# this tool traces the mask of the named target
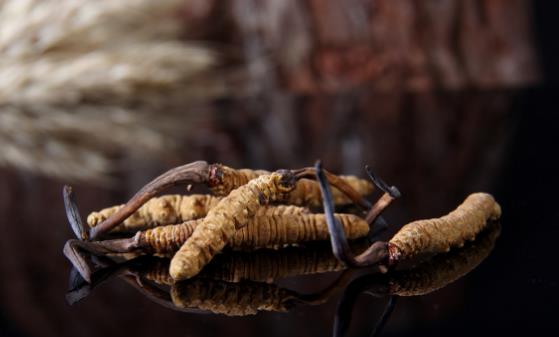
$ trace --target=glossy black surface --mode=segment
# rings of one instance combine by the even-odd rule
[[[453,208],[470,192],[482,190],[493,193],[503,208],[502,231],[491,254],[476,268],[452,284],[424,296],[399,298],[382,332],[382,336],[427,335],[451,335],[460,336],[483,335],[555,335],[554,309],[558,303],[557,245],[559,214],[557,207],[557,132],[554,90],[533,89],[528,91],[508,93],[509,105],[499,123],[478,126],[485,133],[471,132],[469,140],[482,152],[492,130],[500,130],[507,125],[501,150],[473,156],[456,166],[448,162],[456,159],[451,151],[439,157],[440,165],[415,154],[394,158],[387,156],[383,162],[377,164],[383,177],[399,187],[404,196],[385,213],[392,227],[384,236],[390,236],[401,224],[418,218],[441,215]],[[65,218],[61,196],[62,182],[3,169],[0,192],[2,224],[1,246],[2,262],[1,302],[2,336],[59,336],[128,335],[144,336],[162,334],[169,336],[252,336],[265,334],[271,336],[327,336],[333,333],[333,321],[342,291],[336,292],[326,303],[319,305],[296,305],[286,313],[261,312],[253,316],[234,318],[221,315],[184,313],[171,310],[151,301],[125,282],[116,279],[101,285],[79,303],[69,307],[65,300],[70,266],[61,253],[63,242],[73,236]],[[123,180],[122,188],[113,190],[82,184],[74,185],[82,213],[123,201],[155,174],[150,171],[137,180]],[[368,335],[384,309],[387,299],[362,294],[355,299],[348,336]],[[303,293],[311,293],[326,288],[340,273],[328,273],[318,276],[310,275],[280,280],[277,285]],[[463,172],[458,179],[449,179],[453,167],[459,167]],[[406,137],[399,127],[388,141]],[[245,165],[272,166],[269,162],[258,162]],[[161,163],[153,171],[160,172],[167,168]],[[327,160],[324,167],[336,166],[336,162]],[[417,151],[419,145],[410,146],[410,151]],[[184,162],[196,159],[185,155]],[[415,171],[413,182],[408,174]],[[425,140],[414,136],[417,143]],[[366,163],[376,164],[369,158]]]

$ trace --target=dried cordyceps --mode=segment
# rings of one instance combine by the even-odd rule
[[[305,210],[301,208],[290,206],[270,206],[259,208],[256,216],[250,219],[247,225],[235,232],[228,245],[234,250],[253,250],[259,248],[274,248],[314,241],[325,240],[329,238],[327,224],[323,214],[292,214],[286,213],[282,215],[280,211],[286,212],[292,209]],[[86,242],[78,240],[68,240],[64,252],[85,279],[89,279],[92,272],[81,258],[76,249],[82,249],[98,255],[130,253],[139,254],[153,254],[171,256],[181,247],[192,234],[197,225],[203,222],[203,219],[189,221],[182,224],[162,226],[137,232],[135,236],[129,238],[90,242]],[[364,237],[369,233],[369,225],[363,219],[351,214],[336,214],[336,218],[343,224],[348,239],[356,239]],[[275,215],[265,215],[271,212]],[[258,256],[257,252],[251,254]]]
[[[311,174],[315,174],[314,170],[305,169],[298,171],[281,170],[268,175],[263,175],[232,191],[229,195],[225,197],[212,209],[198,226],[172,259],[170,267],[170,275],[177,280],[183,280],[195,276],[232,238],[236,230],[242,228],[255,213],[257,208],[271,201],[285,201],[290,192],[294,189],[297,181]],[[338,183],[342,179],[336,177],[331,181]],[[323,177],[325,172],[321,172]]]
[[[272,173],[264,170],[235,169],[219,164],[213,164],[210,170],[210,178],[209,185],[212,191],[215,195],[222,196],[228,195],[231,191],[247,183],[251,180],[262,175],[266,175]],[[287,204],[308,206],[309,207],[316,207],[321,205],[321,200],[320,189],[316,181],[307,179],[300,179],[297,183],[295,189],[289,193],[288,199],[286,201]],[[373,184],[366,180],[360,179],[354,176],[338,176],[347,183],[360,194],[365,196],[371,194],[374,189]],[[334,188],[332,191],[333,200],[335,205],[345,205],[353,202],[349,197],[342,192]]]
[[[334,217],[331,194],[325,177],[322,170],[320,162],[316,163],[316,168],[323,198],[324,207],[334,253],[338,258],[351,266],[367,266],[385,263],[389,266],[396,264],[402,260],[418,257],[427,254],[444,253],[454,247],[461,247],[467,240],[471,240],[486,227],[489,221],[496,220],[501,216],[501,208],[491,195],[484,193],[475,193],[470,195],[458,208],[447,215],[440,218],[416,221],[406,225],[388,242],[377,241],[361,254],[355,257],[347,243],[343,229]],[[384,190],[386,194],[394,193],[393,188],[386,189],[386,183],[376,185]]]
[[[295,188],[296,178],[294,174],[289,171],[279,171],[268,175],[261,176],[234,190],[220,201],[214,208],[210,210],[202,222],[196,228],[192,234],[173,257],[170,267],[170,274],[176,280],[182,280],[195,276],[213,257],[217,253],[221,251],[233,236],[237,228],[246,225],[249,219],[254,216],[259,207],[273,201],[285,199],[286,195]]]
[[[326,220],[323,214],[310,214],[307,209],[293,206],[277,205],[279,206],[259,206],[254,217],[248,219],[246,224],[238,223],[244,227],[235,231],[229,243],[230,248],[240,250],[252,250],[262,247],[270,247],[274,248],[311,241],[326,240],[329,236]],[[135,254],[145,254],[172,255],[181,247],[192,234],[197,226],[203,223],[206,219],[198,219],[185,222],[181,224],[162,226],[138,232],[133,237],[118,239],[91,242],[79,240],[68,240],[63,251],[85,280],[89,280],[92,272],[87,263],[82,257],[79,251],[84,250],[97,255],[130,253]],[[350,214],[337,214],[336,216],[341,222],[348,237],[354,239],[366,236],[369,232],[369,224],[360,217]],[[69,218],[75,227],[81,227],[80,218],[74,203],[70,189],[65,189],[65,201],[70,215]]]
[[[203,194],[195,194],[193,195],[166,195],[159,197],[152,198],[111,231],[112,232],[132,232],[158,226],[178,223],[203,217],[207,214],[208,210],[214,207],[221,198]],[[92,212],[87,218],[87,222],[90,227],[94,227],[111,216],[125,205],[120,205],[104,209],[97,212]]]
[[[123,206],[109,217],[91,229],[88,236],[93,239],[111,230],[118,225],[154,196],[169,187],[179,184],[205,184],[215,191],[225,191],[240,187],[247,183],[247,178],[253,175],[257,176],[266,171],[253,171],[245,169],[233,170],[216,163],[211,165],[204,161],[198,161],[175,168],[161,175],[146,185],[139,191]],[[341,178],[326,172],[331,184],[346,195],[348,199],[367,209],[371,205],[362,197],[372,191],[371,183],[355,178]],[[307,184],[315,184],[315,182],[304,180],[302,178],[314,176],[314,170],[309,168],[292,171],[300,176],[299,182],[303,180],[300,190],[304,192],[298,192],[295,202],[308,200],[300,196],[311,189]],[[289,198],[289,193],[282,201],[287,202]],[[296,185],[290,192],[297,191]]]
[[[329,236],[327,225],[324,215],[320,214],[304,214],[284,215],[280,214],[268,215],[261,215],[259,210],[257,215],[247,220],[247,224],[235,231],[228,242],[228,246],[234,249],[248,250],[265,247],[273,248],[293,244],[298,244],[311,241],[327,240]],[[164,254],[175,253],[193,233],[195,229],[203,223],[206,219],[199,219],[176,225],[162,226],[137,233],[133,239],[135,243],[128,247],[144,250],[149,253]],[[347,237],[353,239],[364,237],[369,233],[369,224],[360,217],[350,214],[336,214],[336,218],[341,222]],[[263,208],[272,211],[275,208]]]
[[[429,253],[435,254],[449,251],[450,249],[463,246],[465,242],[474,240],[477,234],[485,228],[489,220],[495,220],[501,217],[501,208],[491,195],[484,193],[475,193],[468,196],[463,203],[450,213],[440,218],[415,221],[404,226],[388,243],[389,257],[389,264],[395,263],[400,260],[412,258],[419,255]]]
[[[216,205],[221,198],[209,195],[201,194],[195,194],[193,195],[166,195],[159,197],[153,198],[143,205],[122,223],[113,229],[111,233],[132,232],[165,225],[176,224],[205,217],[208,211]],[[257,215],[263,216],[280,215],[310,213],[307,208],[288,205],[278,205],[276,206],[266,206],[259,208]],[[105,220],[124,206],[122,205],[104,209],[98,212],[93,212],[87,217],[87,222],[90,227],[94,227],[99,223]]]

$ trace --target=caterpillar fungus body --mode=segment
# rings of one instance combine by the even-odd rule
[[[90,230],[87,236],[91,239],[95,239],[111,230],[124,221],[144,204],[164,190],[178,184],[206,184],[217,196],[226,196],[232,191],[246,184],[253,179],[270,173],[266,171],[243,169],[236,170],[219,164],[209,164],[204,161],[199,161],[174,168],[156,178],[146,185],[139,191],[124,205],[99,223],[94,217],[90,220],[96,224]],[[335,185],[336,201],[343,205],[352,201],[362,206],[368,207],[368,203],[363,197],[373,191],[373,186],[370,182],[353,177],[338,177],[328,173]],[[320,195],[318,186],[314,181],[302,178],[314,175],[314,170],[307,168],[297,170],[300,175],[298,182],[286,195],[282,202],[297,205],[308,205],[315,206],[320,204]]]
[[[501,209],[499,205],[491,195],[486,193],[473,193],[466,198],[464,202],[453,211],[442,217],[438,218],[414,221],[402,227],[388,243],[388,254],[389,264],[393,264],[400,260],[409,259],[424,254],[431,254],[444,253],[455,247],[462,247],[467,240],[472,240],[487,226],[488,220],[497,220],[501,215]]]
[[[292,205],[287,207],[262,207],[253,218],[248,219],[247,225],[235,230],[227,245],[236,250],[251,250],[264,247],[272,248],[312,241],[329,240],[329,234],[326,220],[324,214],[287,213],[286,211],[292,209]],[[134,238],[135,246],[149,253],[162,254],[174,253],[181,247],[192,234],[197,227],[203,223],[205,219],[198,219],[175,225],[162,226],[138,232]],[[341,223],[348,239],[356,239],[366,236],[369,231],[369,224],[361,218],[352,214],[335,214],[337,220]]]
[[[475,241],[455,251],[445,254],[439,255],[423,263],[411,270],[397,271],[390,277],[390,283],[389,294],[401,296],[419,296],[427,294],[444,287],[465,275],[478,266],[491,252],[500,233],[500,225],[496,224],[487,231],[484,231]]]
[[[220,252],[233,236],[237,229],[247,224],[248,220],[255,215],[259,207],[272,201],[285,200],[287,194],[295,188],[296,178],[294,174],[289,171],[278,171],[268,175],[263,175],[232,191],[210,210],[202,222],[196,227],[194,231],[171,260],[170,273],[175,280],[183,280],[196,275],[213,257],[216,253]]]
[[[127,232],[133,232],[163,225],[173,224],[204,217],[210,209],[214,207],[221,198],[205,194],[179,195],[175,194],[152,198],[133,213],[120,224],[111,230],[112,233]],[[103,209],[97,212],[92,212],[87,218],[87,222],[90,227],[94,227],[98,224],[104,221],[119,210],[124,207],[124,204]]]
[[[195,194],[193,195],[166,195],[150,199],[147,203],[143,205],[123,222],[111,231],[113,233],[123,233],[134,232],[154,227],[181,223],[205,217],[209,210],[215,206],[222,198],[203,194]],[[310,213],[307,208],[300,207],[289,205],[277,205],[275,206],[264,206],[258,209],[257,215],[266,216]],[[91,228],[103,221],[119,210],[124,205],[120,205],[104,209],[98,212],[92,212],[87,219],[88,224]]]
[[[220,196],[228,195],[231,191],[262,175],[267,175],[271,173],[265,170],[235,169],[219,164],[210,165],[209,184],[213,194]],[[295,188],[289,194],[285,201],[287,204],[311,207],[318,207],[322,205],[320,188],[316,181],[309,179],[301,179],[297,181]],[[354,176],[338,176],[361,195],[364,196],[371,194],[374,190],[374,186],[370,181],[358,178]],[[352,201],[346,194],[334,187],[332,191],[333,202],[337,205],[343,205],[350,204]]]

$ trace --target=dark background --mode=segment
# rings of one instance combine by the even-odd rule
[[[457,90],[436,89],[427,91],[370,92],[366,86],[342,92],[292,95],[289,99],[291,110],[258,114],[253,111],[273,106],[278,101],[271,97],[223,98],[208,102],[214,114],[200,125],[205,133],[197,138],[197,145],[178,150],[171,156],[158,161],[127,162],[124,169],[114,174],[117,182],[112,188],[81,180],[73,183],[83,215],[93,210],[124,201],[148,180],[172,166],[199,159],[224,162],[237,167],[300,167],[321,158],[327,168],[337,172],[363,175],[362,164],[372,164],[384,179],[399,187],[404,196],[385,214],[395,228],[410,220],[443,214],[454,207],[469,193],[476,191],[492,192],[503,208],[502,233],[492,254],[475,270],[449,286],[423,297],[400,298],[384,332],[384,336],[409,335],[557,335],[554,310],[558,303],[558,275],[555,266],[559,216],[556,193],[558,188],[556,150],[558,128],[556,87],[558,83],[556,29],[557,5],[552,2],[533,2],[534,42],[542,78],[535,83],[522,86],[485,89],[473,86]],[[256,316],[243,318],[178,313],[158,306],[118,280],[105,284],[80,303],[70,307],[64,300],[70,266],[61,253],[64,241],[72,236],[64,215],[61,194],[64,179],[52,178],[12,168],[2,168],[0,172],[1,255],[0,332],[1,336],[122,335],[263,335],[330,335],[337,296],[320,307],[297,307],[288,313],[261,313]],[[386,302],[362,295],[355,308],[350,335],[366,335]],[[336,275],[326,275],[317,278],[307,277],[283,281],[283,286],[308,291],[325,286]],[[269,135],[270,131],[287,132],[287,137]],[[275,145],[286,138],[292,141],[288,146]]]

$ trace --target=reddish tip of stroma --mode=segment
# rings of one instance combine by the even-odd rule
[[[392,266],[396,264],[399,260],[401,255],[401,253],[398,247],[395,245],[391,243],[388,243],[388,266]]]

